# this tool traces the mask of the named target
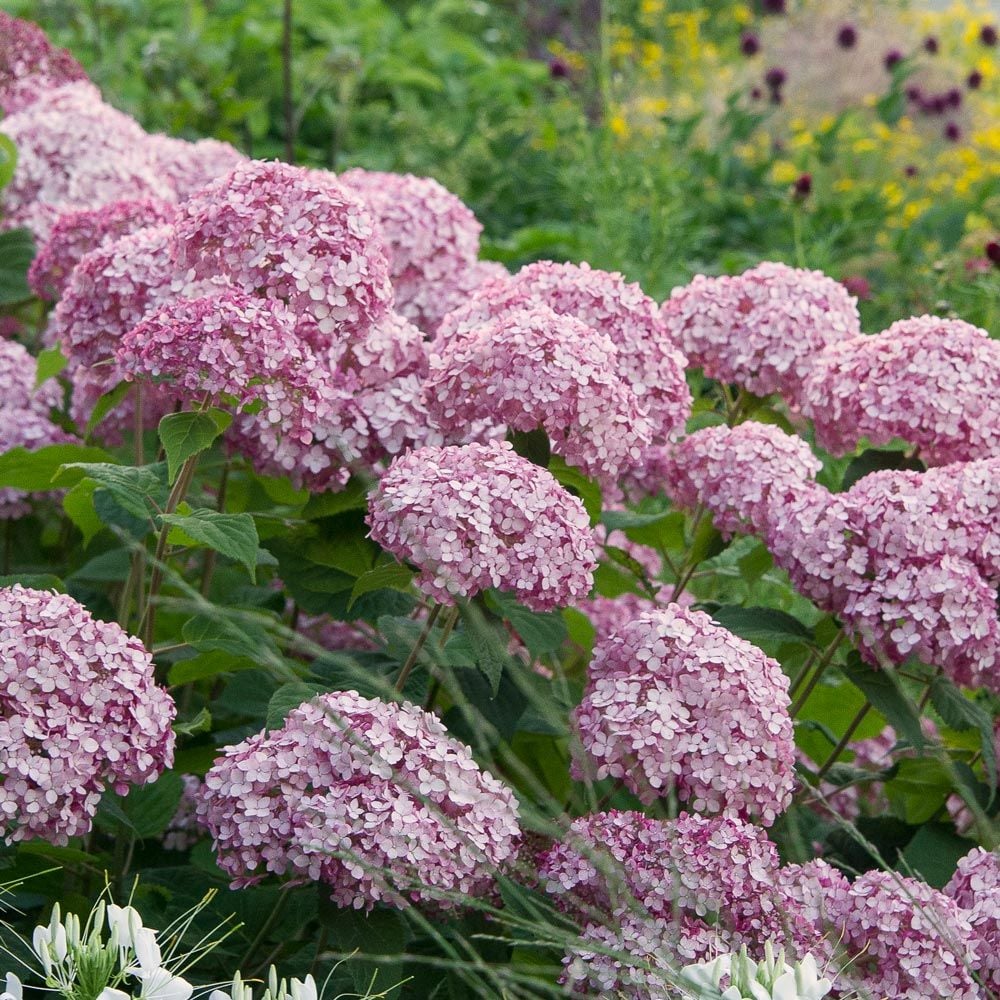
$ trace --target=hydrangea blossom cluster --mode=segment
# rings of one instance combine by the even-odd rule
[[[119,200],[96,208],[68,212],[58,217],[46,241],[37,254],[28,271],[28,282],[32,290],[41,298],[54,301],[62,296],[72,271],[85,255],[139,229],[170,222],[176,209],[170,202],[148,198],[137,200]]]
[[[77,82],[41,92],[33,103],[3,120],[2,130],[18,147],[18,159],[12,180],[0,196],[0,205],[10,221],[30,227],[38,238],[46,239],[59,215],[75,209],[92,209],[116,200],[154,198],[174,201],[175,195],[168,181],[156,170],[144,152],[146,134],[135,120],[104,103],[95,87],[85,82]],[[94,143],[94,136],[101,136],[100,143]]]
[[[151,782],[173,762],[175,704],[154,682],[152,658],[139,642],[115,624],[96,621],[87,610],[69,596],[16,587],[0,589],[0,673],[0,811],[8,843],[38,836],[58,845],[88,831],[102,794],[108,784],[123,795],[130,784]]]
[[[374,219],[362,201],[329,174],[272,162],[253,161],[240,165],[200,190],[181,206],[171,242],[176,266],[196,279],[223,279],[246,294],[281,300],[296,314],[298,335],[317,349],[333,349],[334,360],[388,310],[392,296],[387,261],[375,233]]]
[[[826,346],[860,335],[860,319],[855,300],[842,285],[818,271],[794,269],[782,263],[766,262],[737,276],[708,277],[698,274],[689,285],[674,289],[661,311],[668,333],[680,344],[692,363],[702,366],[708,377],[735,384],[759,396],[781,393],[790,404],[799,402],[803,382],[815,363],[816,357]]]
[[[583,941],[565,960],[565,976],[572,986],[604,990],[606,995],[630,980],[649,958],[661,971],[679,961],[701,961],[723,950],[737,950],[743,943],[753,948],[766,939],[790,947],[793,927],[796,940],[807,940],[806,929],[811,926],[807,907],[781,891],[778,853],[760,829],[727,817],[706,818],[682,813],[675,821],[654,820],[636,812],[611,811],[574,820],[563,840],[539,857],[539,872],[543,886],[563,908],[577,912],[585,925]],[[587,940],[624,953],[628,960],[586,949]],[[663,971],[647,982],[663,985]],[[815,945],[823,930],[815,928]]]
[[[193,299],[173,299],[149,315],[122,338],[115,355],[119,370],[128,378],[170,382],[193,397],[201,395],[234,397],[239,408],[262,399],[262,384],[287,382],[298,387],[306,383],[305,373],[317,364],[308,348],[303,349],[295,335],[295,319],[280,301],[269,301],[230,291],[218,295]]]
[[[447,311],[463,275],[476,264],[482,227],[471,210],[457,197],[435,180],[406,174],[376,172],[354,169],[340,175],[341,182],[364,200],[376,217],[379,233],[388,253],[396,310],[423,330],[433,331]]]
[[[453,894],[473,894],[488,888],[497,869],[516,855],[519,832],[516,803],[510,790],[476,764],[468,748],[450,737],[435,716],[409,704],[399,705],[368,699],[350,691],[324,695],[292,711],[282,728],[227,748],[207,775],[197,817],[214,836],[220,866],[240,887],[261,880],[268,872],[323,882],[338,905],[369,909],[380,900],[399,907],[420,899],[451,906]]]
[[[608,487],[616,484],[622,468],[638,464],[651,438],[650,426],[630,385],[618,373],[618,352],[609,338],[571,316],[561,316],[546,306],[510,310],[464,334],[455,335],[432,347],[430,372],[424,384],[424,400],[431,417],[446,435],[463,435],[479,419],[518,431],[545,429],[554,451]]]
[[[803,411],[813,419],[819,443],[837,455],[852,451],[863,438],[878,447],[900,438],[916,446],[926,466],[981,459],[1000,454],[996,431],[1000,418],[1000,344],[990,339],[987,332],[963,321],[921,316],[896,322],[878,336],[862,336],[832,345],[816,358],[814,368],[804,388]]]
[[[62,392],[57,382],[50,379],[35,389],[37,369],[36,361],[20,343],[0,339],[0,455],[17,447],[33,450],[47,445],[67,442],[72,439],[48,417],[50,410],[62,405]],[[27,492],[10,487],[0,488],[0,520],[11,520],[22,516],[30,511]]]
[[[857,878],[847,893],[836,898],[832,905],[845,954],[856,956],[854,964],[843,969],[841,979],[873,996],[906,997],[916,1000],[936,1000],[945,996],[957,1000],[980,1000],[982,994],[969,971],[977,967],[977,940],[967,915],[952,899],[921,881],[886,872],[872,871]]]
[[[587,264],[574,265],[541,261],[524,267],[514,276],[500,276],[484,281],[464,303],[443,319],[438,331],[439,344],[461,334],[470,333],[491,319],[502,320],[508,312],[541,305],[547,306],[559,315],[571,315],[609,338],[618,349],[618,372],[631,386],[650,419],[656,440],[666,440],[683,427],[691,408],[691,397],[684,374],[686,361],[660,319],[655,303],[634,283],[627,283],[620,274],[590,268]]]
[[[213,139],[203,139],[192,142],[160,134],[152,134],[147,137],[145,149],[154,166],[168,180],[179,201],[184,201],[213,180],[228,173],[241,163],[249,162],[245,156],[228,143]]]
[[[492,587],[507,591],[536,611],[568,604],[590,592],[596,560],[594,539],[583,504],[567,492],[549,472],[516,455],[507,442],[438,448],[426,447],[407,453],[394,460],[369,499],[370,536],[400,559],[412,563],[420,570],[416,585],[434,599],[448,604]]]
[[[37,25],[11,16],[0,10],[0,110],[8,115],[25,106],[42,91],[66,83],[87,79],[85,71],[67,50],[55,48]]]
[[[797,496],[814,480],[822,465],[802,438],[790,435],[773,425],[747,421],[734,427],[716,426],[703,428],[685,438],[674,447],[665,467],[663,488],[678,506],[694,510],[702,503],[711,513],[716,527],[726,535],[741,532],[763,532],[774,507]]]
[[[1000,992],[1000,859],[997,852],[976,848],[958,862],[957,869],[943,891],[962,908],[964,917],[969,921],[978,944],[977,955],[973,968],[989,988]]]
[[[742,817],[756,816],[769,827],[790,802],[794,784],[794,756],[787,678],[778,664],[754,646],[715,624],[705,613],[670,605],[632,620],[595,648],[583,700],[573,714],[584,749],[596,766],[596,779],[618,778],[646,804],[674,790],[691,810]],[[585,771],[578,762],[574,771],[579,778]]]

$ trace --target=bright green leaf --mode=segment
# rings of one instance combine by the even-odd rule
[[[348,610],[352,607],[361,595],[385,588],[403,591],[407,591],[415,573],[407,567],[396,563],[388,563],[370,570],[358,577],[352,589]]]
[[[13,304],[32,298],[33,294],[27,282],[27,272],[35,254],[35,247],[32,235],[27,229],[10,229],[0,233],[0,306]]]
[[[59,347],[55,346],[51,348],[41,351],[37,358],[36,388],[42,385],[45,381],[58,375],[64,370],[68,362]]]
[[[29,491],[50,491],[53,487],[53,478],[62,466],[70,462],[112,462],[112,456],[102,449],[74,444],[57,444],[30,451],[23,448],[16,448],[0,456],[0,487],[9,487]]]
[[[255,577],[259,540],[253,517],[249,513],[229,514],[207,509],[197,509],[188,514],[161,514],[161,522],[178,528],[195,541],[243,564],[251,576]]]
[[[232,415],[226,412],[215,408],[203,411],[187,411],[165,415],[159,423],[159,435],[167,458],[169,483],[174,482],[182,466],[187,459],[207,449],[231,425]]]

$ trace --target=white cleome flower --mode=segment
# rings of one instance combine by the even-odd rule
[[[828,995],[833,985],[829,978],[820,978],[815,958],[809,954],[795,966],[786,964],[783,950],[775,951],[769,941],[765,946],[765,957],[760,963],[749,958],[745,946],[739,954],[718,956],[714,961],[686,966],[681,972],[681,983],[691,989],[694,997],[717,998],[721,996],[722,1000],[821,1000]],[[720,993],[722,978],[728,974],[731,984]]]

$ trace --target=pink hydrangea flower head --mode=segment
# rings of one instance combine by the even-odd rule
[[[492,587],[512,593],[524,604],[538,611],[569,604],[590,592],[596,561],[595,541],[583,503],[566,491],[549,472],[518,456],[507,442],[437,448],[425,446],[395,459],[370,497],[368,521],[373,539],[402,560],[418,567],[417,586],[435,600],[448,604]]]
[[[541,261],[522,268],[517,274],[488,279],[459,307],[443,319],[438,331],[439,342],[476,329],[492,318],[500,320],[510,311],[540,305],[547,306],[558,314],[572,316],[609,338],[618,350],[618,372],[630,385],[649,416],[657,439],[666,439],[682,429],[691,409],[691,396],[684,375],[686,361],[660,319],[655,303],[635,283],[627,283],[621,274],[592,269],[587,264],[575,265]]]
[[[430,414],[446,435],[464,435],[473,423],[484,419],[517,431],[546,430],[554,452],[606,485],[614,485],[621,469],[639,464],[651,437],[651,428],[629,383],[619,375],[619,353],[610,339],[570,315],[559,315],[545,305],[505,312],[471,331],[435,343],[430,358],[430,372],[424,384],[424,399]]]
[[[170,222],[175,212],[175,205],[165,201],[149,198],[137,200],[119,200],[94,209],[72,211],[59,216],[48,237],[29,268],[28,282],[35,294],[44,299],[55,301],[61,296],[72,271],[85,255],[141,228]]]
[[[768,939],[785,942],[787,921],[799,912],[797,903],[786,908],[777,884],[779,867],[777,851],[760,829],[733,818],[719,817],[707,818],[683,813],[674,821],[650,819],[640,813],[611,811],[581,818],[573,822],[563,840],[539,859],[541,884],[563,909],[584,913],[592,921],[596,911],[603,916],[607,926],[631,912],[672,926],[665,937],[671,942],[673,954],[687,961],[699,960],[719,947],[727,951]]]
[[[787,678],[778,664],[756,647],[715,624],[707,614],[671,604],[633,620],[595,648],[584,696],[573,716],[596,779],[618,778],[646,804],[674,790],[692,811],[758,818],[769,827],[789,804],[794,786],[794,756]],[[579,778],[585,769],[579,761],[573,767]]]
[[[990,989],[1000,992],[1000,858],[996,852],[977,847],[958,862],[957,869],[943,891],[961,907],[972,928],[978,943],[977,960],[973,967]]]
[[[334,348],[340,354],[389,308],[391,297],[387,259],[376,235],[374,219],[364,203],[330,174],[273,162],[249,161],[213,181],[182,204],[173,239],[174,258],[181,269],[189,269],[194,278],[211,279],[218,275],[243,292],[283,301],[298,317],[299,335],[317,349]]]
[[[67,50],[55,48],[40,27],[33,23],[13,17],[0,10],[0,108],[6,115],[23,106],[22,102],[11,103],[12,92],[24,94],[22,87],[31,86],[35,88],[35,96],[43,89],[53,88],[64,83],[87,79],[85,71]]]
[[[422,376],[426,373],[428,361],[427,345],[423,333],[412,323],[396,311],[389,310],[370,326],[351,346],[349,354],[343,360],[357,376],[365,388],[377,388],[397,377],[411,373]]]
[[[339,176],[341,182],[364,200],[376,218],[380,235],[388,254],[396,309],[421,329],[433,331],[445,313],[454,288],[460,284],[464,272],[475,265],[479,251],[479,239],[482,227],[471,210],[456,196],[435,180],[411,175],[352,169]]]
[[[108,243],[85,255],[71,273],[62,296],[52,313],[43,339],[50,345],[58,343],[73,363],[91,366],[113,358],[122,337],[139,323],[148,312],[185,291],[171,261],[169,248],[172,228],[168,223],[146,227]]]
[[[178,201],[183,201],[220,176],[228,173],[238,165],[247,162],[247,157],[228,143],[208,138],[192,142],[160,134],[152,134],[147,137],[146,144],[147,153],[154,165],[168,181],[175,193]]]
[[[117,366],[126,378],[170,383],[192,397],[228,395],[241,407],[263,399],[262,386],[267,382],[302,386],[306,370],[317,365],[310,351],[296,338],[294,318],[281,302],[248,296],[239,292],[227,291],[219,295],[192,299],[173,299],[150,314],[122,338],[115,355]]]
[[[38,837],[59,845],[88,832],[102,794],[108,785],[123,795],[131,784],[149,783],[172,764],[174,745],[172,725],[177,710],[167,692],[155,685],[152,659],[141,643],[114,623],[100,622],[70,596],[28,589],[18,585],[0,590],[0,772],[0,817],[8,843]]]
[[[719,426],[706,427],[691,434],[675,446],[664,473],[663,488],[677,505],[694,511],[701,503],[711,512],[716,527],[726,535],[743,532],[760,533],[765,530],[770,513],[780,501],[795,497],[814,481],[822,466],[803,439],[786,433],[774,425],[746,422],[733,427]]]
[[[73,210],[90,210],[121,199],[157,198],[172,201],[175,197],[169,182],[158,173],[145,151],[146,134],[135,120],[104,103],[95,87],[81,81],[42,91],[30,105],[2,120],[2,130],[18,147],[18,158],[13,178],[0,195],[0,205],[8,222],[29,227],[40,241],[46,240],[58,216]]]
[[[874,996],[936,1000],[945,997],[961,1000],[978,1000],[983,997],[970,972],[977,964],[977,940],[967,915],[952,899],[917,879],[902,877],[895,873],[871,871],[857,879],[846,894],[835,897],[832,908],[841,936],[841,948],[856,961],[841,971],[841,981]]]
[[[916,446],[925,465],[939,465],[1000,455],[996,429],[1000,422],[1000,344],[990,339],[986,331],[961,321],[922,316],[896,322],[880,335],[858,337],[830,346],[818,356],[804,390],[803,411],[813,419],[819,444],[838,455],[853,450],[863,438],[876,447],[900,438]]]
[[[476,764],[468,747],[451,738],[436,716],[412,705],[387,703],[347,691],[323,695],[292,711],[281,728],[227,748],[206,776],[196,816],[213,835],[220,867],[240,886],[258,881],[270,873],[321,882],[340,906],[370,909],[378,901],[402,908],[412,901],[432,901],[443,907],[454,905],[455,896],[477,894],[489,888],[498,869],[517,856],[519,834],[517,805],[511,790]]]
[[[0,406],[4,409],[32,409],[46,417],[51,409],[61,407],[63,393],[56,379],[48,379],[36,388],[37,362],[24,346],[13,340],[0,340]]]
[[[689,285],[674,289],[661,311],[669,334],[681,345],[693,364],[700,365],[709,377],[736,384],[759,396],[781,393],[789,402],[798,403],[803,381],[813,367],[817,354],[826,346],[860,334],[860,320],[855,300],[842,285],[818,271],[797,270],[781,263],[765,262],[737,276],[706,277],[698,274]]]

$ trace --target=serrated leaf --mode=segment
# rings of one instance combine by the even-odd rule
[[[509,664],[509,656],[504,642],[479,609],[472,604],[464,603],[459,605],[461,617],[465,627],[465,635],[473,651],[476,665],[488,682],[493,698],[497,695],[505,666]]]
[[[318,685],[299,681],[285,683],[275,691],[268,703],[266,722],[267,729],[274,730],[281,727],[290,712],[324,692],[324,688]]]
[[[352,608],[359,597],[367,593],[381,589],[408,590],[414,575],[413,571],[401,564],[389,563],[369,570],[357,578],[351,593],[348,610]]]
[[[0,305],[7,305],[33,298],[33,294],[27,282],[27,273],[35,254],[35,246],[33,238],[29,230],[22,228],[0,231]]]
[[[947,726],[958,731],[974,729],[979,731],[982,757],[989,787],[996,788],[998,782],[996,753],[992,718],[989,713],[978,704],[965,697],[949,678],[939,675],[931,682],[930,697],[931,703]]]
[[[682,511],[670,511],[659,515],[653,520],[644,524],[632,526],[626,529],[626,535],[631,541],[661,550],[677,551],[685,548],[685,536],[684,532],[686,520]]]
[[[601,517],[603,501],[600,487],[577,468],[566,463],[562,457],[553,455],[548,464],[549,471],[559,483],[571,493],[580,499],[590,519],[592,525],[597,524]]]
[[[208,509],[196,509],[187,514],[161,514],[161,522],[175,526],[197,542],[243,564],[253,578],[255,577],[259,540],[253,517],[249,513],[228,514]]]
[[[920,721],[920,715],[916,706],[903,690],[895,674],[891,671],[874,669],[866,664],[856,655],[851,655],[842,669],[846,677],[859,689],[894,728],[898,734],[904,737],[918,752],[922,752],[925,740]]]
[[[783,611],[766,607],[744,607],[732,605],[721,605],[716,607],[707,609],[712,618],[721,626],[750,642],[787,642],[791,641],[812,644],[812,631],[793,616]]]
[[[45,381],[58,375],[65,369],[68,361],[59,347],[55,346],[40,352],[37,358],[36,380],[35,384],[36,388],[42,385]]]
[[[85,432],[88,436],[100,424],[107,415],[121,403],[133,387],[132,383],[124,381],[113,388],[102,394],[97,401],[86,423]]]
[[[196,615],[184,623],[181,629],[182,639],[200,652],[223,651],[238,657],[245,657],[256,662],[262,649],[273,647],[266,632],[260,627],[243,623],[237,624],[224,618],[205,615]]]
[[[169,483],[174,482],[182,466],[187,459],[205,450],[228,428],[232,421],[232,415],[222,410],[213,408],[202,411],[187,411],[165,415],[159,422],[158,433],[167,458]]]
[[[29,491],[50,491],[53,487],[53,478],[61,467],[70,462],[110,462],[114,460],[109,453],[99,448],[73,444],[49,445],[32,451],[22,448],[16,448],[0,456],[0,487],[8,487]]]
[[[515,630],[533,656],[538,657],[559,649],[568,636],[568,631],[564,620],[558,612],[535,612],[523,606],[508,594],[494,590],[487,593],[486,599],[492,610],[501,615]]]
[[[147,519],[155,508],[165,506],[167,495],[165,479],[165,466],[161,463],[137,467],[117,465],[103,462],[90,463],[72,462],[61,465],[55,479],[56,486],[74,484],[82,478],[90,479],[108,491],[126,512],[141,520]]]

